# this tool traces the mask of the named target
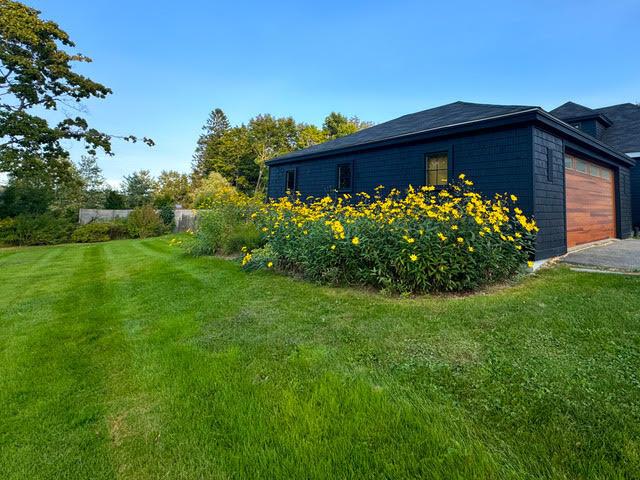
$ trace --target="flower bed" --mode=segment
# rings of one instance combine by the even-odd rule
[[[298,273],[309,279],[331,284],[366,285],[403,292],[466,291],[510,277],[519,271],[532,256],[537,226],[517,206],[517,198],[512,195],[498,195],[488,200],[472,190],[471,181],[460,175],[458,182],[438,191],[433,187],[410,188],[405,195],[395,189],[383,196],[383,187],[378,187],[376,196],[361,193],[353,197],[348,195],[335,199],[328,197],[303,201],[298,196],[281,198],[267,204],[253,216],[267,239],[266,247],[246,254],[242,264],[248,269],[274,265],[281,270]]]

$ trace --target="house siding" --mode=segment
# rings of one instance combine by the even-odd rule
[[[621,238],[629,238],[632,234],[632,191],[631,172],[629,168],[620,166],[618,171],[617,192],[617,196],[618,206],[617,210],[618,222],[618,233]]]
[[[536,259],[548,258],[566,253],[566,226],[564,148],[562,139],[538,128],[533,126],[532,144],[533,152],[534,207],[534,216],[540,230],[537,236],[536,253]],[[550,160],[551,165],[547,165]]]
[[[476,188],[486,195],[508,192],[518,196],[521,208],[529,215],[533,214],[531,127],[519,127],[481,133],[443,140],[416,143],[314,159],[297,161],[270,166],[268,195],[272,198],[285,194],[284,181],[285,171],[295,168],[297,173],[297,189],[304,196],[322,196],[335,193],[337,164],[351,163],[353,167],[353,192],[367,192],[371,194],[378,185],[384,185],[387,191],[392,188],[405,189],[410,185],[420,186],[425,184],[425,154],[445,151],[449,152],[450,179],[456,178],[460,173],[464,173],[475,182]]]
[[[631,196],[632,224],[633,227],[640,227],[640,157],[637,161],[637,165],[630,169],[630,174],[631,192]]]

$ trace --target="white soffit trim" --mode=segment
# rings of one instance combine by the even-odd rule
[[[640,152],[627,152],[626,155],[632,158],[640,158]]]

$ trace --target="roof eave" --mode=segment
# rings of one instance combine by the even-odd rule
[[[292,157],[277,157],[266,162],[267,165],[273,165],[282,164],[337,155],[352,152],[412,142],[430,138],[457,134],[479,129],[492,128],[519,123],[524,123],[534,120],[537,111],[542,110],[538,107],[530,109],[476,120],[443,126],[412,133],[395,136],[380,140],[369,142],[347,147],[338,148],[326,151],[314,153],[297,155]]]
[[[636,163],[634,159],[627,155],[614,149],[601,141],[575,128],[540,108],[536,107],[527,110],[430,129],[392,137],[385,139],[321,152],[298,155],[291,157],[277,157],[265,163],[269,166],[304,161],[354,152],[430,139],[438,137],[455,135],[471,131],[489,129],[521,124],[538,122],[574,139],[578,142],[601,152],[627,165],[632,166]]]
[[[609,156],[629,166],[634,166],[636,162],[633,158],[613,148],[601,141],[575,128],[563,121],[543,110],[539,110],[539,120],[544,124],[548,125],[582,143],[590,147],[605,153]]]
[[[568,123],[579,121],[594,119],[600,120],[606,127],[610,127],[614,123],[604,114],[595,112],[597,113],[587,114],[571,117],[566,118],[564,121]]]

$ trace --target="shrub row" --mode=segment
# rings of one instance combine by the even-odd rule
[[[106,222],[96,221],[85,225],[77,226],[75,218],[69,216],[46,213],[39,215],[21,215],[11,218],[0,220],[0,245],[26,246],[31,245],[48,245],[72,242],[82,243],[99,242],[117,239],[132,238],[143,238],[160,235],[167,232],[169,228],[152,206],[143,206],[133,210],[127,219],[123,219]]]

